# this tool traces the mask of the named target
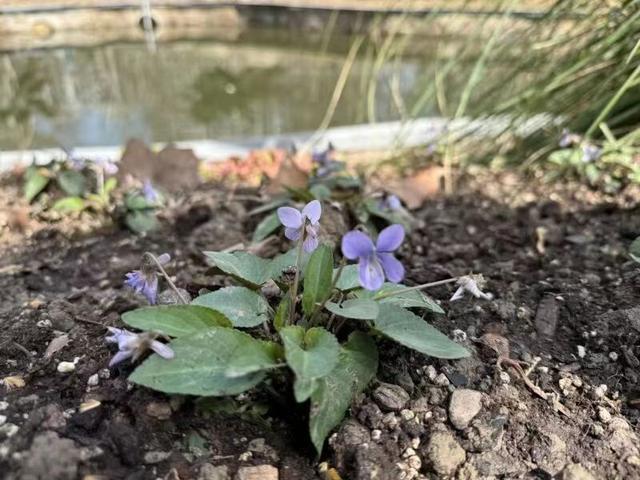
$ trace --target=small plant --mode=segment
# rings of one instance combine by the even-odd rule
[[[610,193],[615,193],[630,184],[640,183],[640,130],[636,130],[617,140],[604,123],[600,127],[604,135],[604,140],[597,144],[578,135],[565,130],[562,135],[558,144],[561,149],[555,151],[549,156],[549,160],[555,168],[550,172],[550,176],[560,179],[572,178],[587,181],[591,186],[601,188]]]
[[[322,211],[320,201],[313,200],[300,210],[281,206],[276,213],[287,238],[296,243],[293,249],[272,259],[261,258],[246,252],[203,252],[218,273],[228,276],[235,284],[199,296],[188,304],[145,307],[125,313],[121,319],[129,326],[143,331],[142,337],[113,331],[110,340],[119,342],[118,360],[138,357],[147,347],[157,352],[137,367],[130,377],[132,382],[166,393],[202,396],[228,396],[240,394],[270,378],[273,385],[290,384],[296,402],[310,402],[309,430],[312,443],[320,455],[327,436],[340,422],[355,396],[374,379],[378,366],[377,339],[388,338],[421,353],[439,358],[456,359],[468,356],[469,352],[427,323],[424,314],[443,314],[441,307],[420,290],[433,286],[459,281],[460,288],[478,296],[476,277],[470,277],[473,283],[455,278],[413,287],[400,284],[404,277],[404,266],[394,255],[404,241],[405,229],[398,223],[385,228],[375,241],[363,232],[351,231],[342,238],[343,258],[335,265],[336,252],[318,240]],[[155,302],[159,272],[177,290],[162,267],[169,257],[147,254],[141,269],[128,275],[127,284],[146,295],[151,304]],[[276,283],[279,293],[275,297],[263,295],[264,285]],[[170,344],[158,344],[158,335],[170,338]],[[355,260],[358,264],[347,265],[347,260]]]
[[[259,207],[250,212],[250,215],[269,213],[256,226],[252,241],[258,243],[279,229],[280,223],[276,210],[281,206],[297,202],[309,202],[313,200],[324,201],[340,201],[356,219],[370,231],[377,232],[379,228],[396,223],[402,224],[405,229],[411,229],[411,214],[403,207],[399,198],[394,195],[365,195],[363,181],[356,176],[347,174],[345,163],[336,159],[337,151],[330,143],[326,150],[314,153],[312,157],[313,168],[306,188],[288,188],[287,193],[278,197],[268,204]]]

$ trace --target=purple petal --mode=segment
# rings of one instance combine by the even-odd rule
[[[285,227],[294,228],[299,228],[302,226],[303,222],[302,214],[297,209],[290,207],[281,207],[277,209],[277,214],[280,221]]]
[[[373,253],[374,249],[373,243],[367,235],[359,231],[354,230],[345,234],[342,240],[342,250],[343,254],[347,259],[354,260],[360,258],[365,258],[369,256]]]
[[[359,264],[359,277],[361,284],[365,289],[373,291],[377,290],[384,284],[384,272],[381,265],[375,256],[371,255],[370,257],[362,258]]]
[[[165,359],[173,359],[175,355],[173,350],[169,346],[162,343],[156,340],[153,340],[150,345],[150,347],[154,352],[160,356]]]
[[[319,242],[317,236],[312,236],[310,235],[304,240],[303,244],[303,248],[305,252],[310,253],[314,251],[318,246]]]
[[[167,253],[165,253],[157,257],[157,259],[160,264],[164,266],[166,264],[171,260],[171,256]]]
[[[109,363],[109,367],[112,367],[117,364],[133,356],[133,350],[126,350],[124,351],[118,351],[112,358]]]
[[[139,292],[144,288],[145,278],[141,271],[136,270],[126,274],[125,285],[133,289],[134,291]]]
[[[292,228],[286,227],[285,230],[285,237],[290,240],[295,241],[299,239],[302,232],[302,228]]]
[[[303,208],[302,213],[305,217],[309,219],[311,224],[317,224],[321,216],[321,204],[318,200],[314,200],[310,202]]]
[[[150,304],[153,305],[156,303],[157,291],[158,283],[158,279],[156,275],[152,275],[154,276],[146,282],[142,290],[142,294],[146,297]]]
[[[404,239],[405,235],[404,227],[399,224],[394,224],[381,231],[377,240],[376,249],[380,252],[391,252],[396,250],[400,246]]]
[[[401,282],[404,277],[405,271],[404,267],[401,262],[397,259],[390,253],[379,253],[378,258],[382,265],[385,274],[387,279],[393,283],[397,283]]]
[[[390,195],[387,199],[387,205],[389,209],[394,210],[399,210],[402,208],[402,204],[399,198],[395,195]]]

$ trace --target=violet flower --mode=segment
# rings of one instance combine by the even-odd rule
[[[582,146],[582,152],[583,154],[581,160],[585,163],[590,163],[594,162],[599,159],[602,154],[602,149],[594,145],[590,144],[586,144]]]
[[[172,359],[175,355],[172,349],[168,346],[156,340],[153,333],[148,332],[137,334],[121,328],[107,327],[111,335],[106,337],[105,340],[110,343],[118,343],[118,351],[109,362],[109,368],[129,358],[134,362],[148,349],[152,350],[164,359]]]
[[[567,128],[562,130],[561,136],[557,144],[562,148],[568,148],[581,142],[581,137],[578,135],[569,131]]]
[[[392,253],[399,248],[405,237],[405,232],[403,226],[399,224],[394,224],[382,230],[379,235],[375,247],[369,236],[359,231],[348,232],[342,239],[342,252],[347,259],[359,261],[359,277],[361,285],[366,289],[374,291],[379,289],[384,284],[385,278],[394,283],[399,283],[404,277],[405,271],[401,262]]]
[[[402,209],[402,203],[400,199],[396,195],[392,194],[386,196],[380,201],[379,206],[380,209],[385,210],[398,211]]]
[[[486,282],[482,275],[467,275],[459,278],[457,282],[458,288],[449,301],[455,301],[461,299],[464,295],[466,291],[477,298],[482,298],[486,300],[490,300],[494,297],[489,293],[482,292],[481,289],[485,286]]]
[[[316,177],[321,178],[328,176],[343,169],[344,166],[342,162],[336,161],[333,157],[335,151],[334,147],[330,142],[326,150],[312,154],[312,161],[317,164]]]
[[[118,165],[114,162],[107,158],[98,158],[93,161],[97,166],[103,170],[106,175],[113,175],[117,174],[118,170],[119,170]]]
[[[155,304],[157,299],[158,279],[156,265],[151,261],[145,258],[141,267],[140,270],[135,270],[126,274],[125,285],[131,288],[137,293],[142,293],[147,299],[151,305]],[[171,258],[169,254],[165,253],[156,258],[161,265],[164,265],[169,262]]]
[[[160,195],[156,189],[153,186],[150,180],[146,179],[143,184],[142,191],[144,197],[147,202],[154,204],[160,201]]]
[[[298,241],[304,234],[303,247],[305,252],[309,253],[315,250],[319,243],[318,237],[319,229],[319,220],[321,216],[321,203],[317,200],[313,200],[305,205],[305,207],[300,211],[292,207],[282,207],[278,208],[277,213],[279,220],[285,227],[285,235],[289,240]]]

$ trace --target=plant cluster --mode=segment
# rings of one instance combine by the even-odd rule
[[[597,143],[588,140],[577,134],[572,133],[567,130],[563,131],[558,145],[559,149],[550,154],[549,161],[554,168],[549,172],[549,176],[565,179],[574,178],[587,181],[591,186],[601,188],[610,193],[615,193],[629,184],[640,183],[640,130],[636,130],[620,138],[616,138],[604,123],[600,127],[604,135],[604,140]]]
[[[153,229],[157,226],[156,212],[164,203],[162,196],[147,179],[140,188],[135,188],[121,194],[117,191],[118,183],[115,176],[118,171],[117,165],[109,160],[88,161],[70,154],[64,159],[55,159],[45,165],[40,166],[32,165],[25,170],[23,190],[25,198],[29,203],[38,202],[45,209],[50,209],[64,214],[77,213],[85,211],[100,214],[106,214],[123,221],[128,228],[137,233],[143,233]]]
[[[256,226],[252,241],[258,243],[279,229],[280,223],[277,213],[278,208],[293,202],[328,201],[339,201],[349,215],[355,219],[369,231],[377,232],[379,227],[398,223],[408,230],[411,226],[410,216],[403,206],[399,198],[394,195],[373,195],[365,194],[364,183],[360,178],[347,173],[345,163],[336,158],[337,152],[333,145],[329,144],[327,148],[312,155],[313,169],[305,188],[295,188],[287,187],[285,193],[275,198],[270,202],[251,211],[249,215],[258,215],[268,213]]]
[[[423,354],[439,358],[456,359],[468,356],[469,352],[429,324],[426,315],[444,313],[440,305],[421,291],[431,286],[457,282],[458,288],[452,300],[457,300],[467,292],[478,298],[491,298],[481,290],[481,276],[460,277],[412,287],[400,284],[405,274],[404,265],[395,255],[405,239],[405,228],[397,223],[382,229],[375,240],[363,231],[353,230],[342,237],[340,252],[321,242],[318,234],[322,224],[321,201],[313,200],[300,209],[284,205],[275,212],[286,237],[295,243],[295,248],[269,259],[244,252],[203,252],[216,272],[227,276],[234,285],[203,293],[193,300],[184,298],[164,270],[170,256],[146,253],[141,268],[127,275],[127,285],[146,296],[151,304],[156,303],[159,275],[163,275],[178,295],[181,304],[150,306],[127,312],[121,317],[126,325],[143,331],[137,334],[121,329],[110,329],[109,341],[118,344],[118,351],[111,364],[130,358],[136,360],[147,348],[156,352],[134,370],[130,377],[131,382],[167,393],[203,396],[232,396],[247,391],[262,382],[278,385],[291,382],[294,400],[309,403],[309,433],[319,455],[327,436],[340,422],[355,396],[364,390],[375,377],[378,366],[377,340],[387,338]],[[160,336],[171,340],[167,345],[159,341]]]

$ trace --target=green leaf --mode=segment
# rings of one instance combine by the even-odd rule
[[[325,200],[331,198],[331,189],[323,184],[319,184],[312,186],[309,190],[314,197],[318,200]]]
[[[131,230],[136,233],[144,233],[156,229],[158,225],[158,222],[154,210],[138,210],[127,213],[125,217],[125,225]]]
[[[122,320],[128,325],[143,330],[155,331],[173,337],[182,337],[198,333],[213,327],[231,327],[231,322],[221,313],[202,306],[190,305],[167,305],[146,307],[127,312],[122,315]]]
[[[308,398],[313,388],[313,381],[328,375],[337,364],[340,351],[340,346],[335,336],[323,328],[315,327],[305,331],[301,326],[291,326],[281,329],[280,334],[283,341],[287,363],[296,375],[296,383],[293,387],[297,402],[303,402]]]
[[[222,313],[231,321],[234,327],[240,327],[245,328],[257,326],[268,320],[269,305],[261,295],[245,287],[226,287],[210,293],[205,294],[196,298],[192,303],[194,305],[201,305]]]
[[[43,191],[49,183],[50,178],[42,173],[40,168],[33,166],[35,167],[29,167],[25,173],[24,196],[29,203],[33,201],[37,195]]]
[[[365,320],[374,320],[377,318],[379,311],[378,303],[372,300],[366,299],[354,299],[350,300],[347,300],[339,304],[332,302],[328,302],[325,306],[330,312],[339,316],[347,318]]]
[[[379,201],[375,199],[367,199],[364,203],[365,207],[370,214],[375,216],[384,220],[389,224],[402,224],[408,232],[410,229],[410,224],[408,216],[399,212],[384,208],[380,208]]]
[[[253,234],[252,242],[256,243],[262,241],[270,235],[279,228],[281,224],[278,217],[276,213],[272,213],[263,219],[257,226]]]
[[[81,173],[73,170],[64,170],[58,174],[57,179],[58,184],[60,187],[67,195],[76,197],[81,196],[85,193],[86,187],[86,179]]]
[[[632,259],[637,262],[640,263],[640,237],[637,237],[631,244],[629,248],[629,254]]]
[[[379,314],[374,323],[376,330],[401,344],[417,351],[437,358],[454,359],[467,357],[471,354],[465,348],[451,340],[424,320],[413,313],[398,306],[390,304],[379,304]]]
[[[249,352],[253,349],[271,349],[266,343],[255,339],[249,335],[234,329],[218,327],[212,327],[205,331],[173,340],[170,345],[175,354],[174,359],[166,360],[155,354],[150,357],[134,371],[128,380],[143,386],[167,393],[203,396],[222,396],[239,394],[253,387],[264,379],[265,371],[261,370],[242,376],[228,376],[230,360],[237,362],[243,352]],[[275,361],[267,367],[272,368],[277,366]],[[260,368],[267,368],[263,363]]]
[[[107,179],[106,179],[104,183],[103,190],[104,195],[108,197],[113,190],[117,187],[117,181],[116,177],[111,177]]]
[[[128,210],[136,211],[141,210],[146,210],[155,208],[157,204],[148,202],[145,197],[141,194],[137,192],[127,194],[125,201],[125,205]]]
[[[282,348],[277,344],[273,342],[259,341],[259,346],[253,342],[241,343],[230,358],[225,373],[226,377],[235,378],[240,377],[257,372],[278,367],[278,358],[282,356]]]
[[[224,252],[204,252],[211,264],[215,266],[224,272],[235,277],[256,288],[262,285],[270,279],[276,280],[280,278],[284,269],[291,266],[295,266],[297,253],[295,248],[288,252],[277,256],[271,260],[262,258],[246,252],[236,252],[232,253]],[[305,255],[302,260],[303,268],[309,256]]]
[[[333,251],[328,245],[320,245],[312,254],[306,269],[304,279],[304,286],[302,302],[303,309],[308,317],[316,309],[316,303],[321,303],[327,299],[331,293],[333,265]]]
[[[83,210],[86,206],[85,202],[82,198],[78,197],[65,197],[55,202],[52,208],[55,210],[66,213],[71,212],[79,212]]]
[[[291,303],[291,295],[285,295],[278,306],[274,319],[274,327],[278,332],[287,324],[288,316],[290,311]]]
[[[359,277],[359,270],[358,265],[348,265],[344,267],[336,284],[336,288],[342,291],[346,291],[351,290],[357,288],[361,288]],[[334,269],[334,279],[337,274],[339,268]]]
[[[382,304],[389,304],[407,308],[420,308],[428,310],[435,313],[444,314],[442,308],[431,298],[419,290],[411,290],[381,299],[376,301]],[[374,292],[362,289],[354,292],[358,298],[367,299],[375,299],[380,296],[403,290],[408,287],[402,284],[386,283],[379,290]]]
[[[362,332],[355,332],[350,335],[348,342],[343,347],[340,352],[337,364],[330,374],[318,380],[317,385],[311,396],[310,419],[310,435],[313,443],[319,456],[325,440],[329,433],[341,422],[355,395],[363,391],[374,377],[378,366],[378,355],[376,346],[372,339]]]

